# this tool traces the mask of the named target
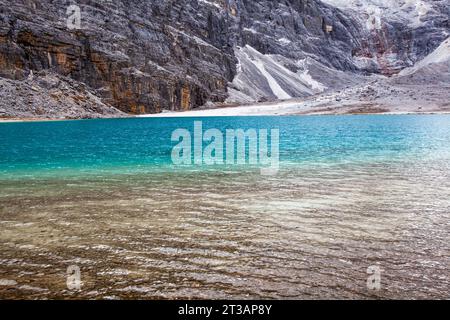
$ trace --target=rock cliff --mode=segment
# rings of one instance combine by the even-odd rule
[[[103,114],[118,114],[122,111],[131,114],[157,113],[163,110],[188,110],[210,103],[238,103],[250,101],[284,99],[307,96],[329,89],[351,84],[360,76],[371,73],[393,74],[410,65],[433,51],[449,35],[448,1],[429,1],[431,8],[416,20],[383,19],[378,27],[370,26],[377,18],[356,6],[352,7],[344,6],[337,0],[282,0],[76,0],[0,0],[0,76],[6,81],[24,82],[31,73],[43,72],[64,81],[68,79],[77,86],[83,84],[109,111]],[[53,113],[45,111],[44,105],[30,110],[38,109],[44,115]],[[5,116],[15,113],[3,106]],[[11,96],[1,90],[3,99]]]

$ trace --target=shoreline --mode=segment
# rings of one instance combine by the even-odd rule
[[[328,110],[319,109],[314,111],[310,110],[308,111],[288,112],[284,111],[280,108],[279,112],[265,112],[261,110],[253,110],[254,112],[249,112],[249,108],[255,108],[255,106],[234,107],[215,109],[194,110],[175,112],[170,112],[155,114],[133,115],[125,117],[86,118],[85,119],[47,118],[16,118],[0,118],[0,123],[15,123],[38,122],[82,121],[86,120],[115,119],[129,119],[152,118],[170,118],[221,117],[264,117],[271,116],[275,117],[292,116],[347,116],[370,115],[449,115],[450,111],[444,110],[403,111],[363,111],[345,112],[345,110],[334,109]]]
[[[46,122],[65,121],[69,121],[73,119],[67,119],[47,118],[41,118],[43,119],[37,118],[0,118],[0,123],[8,123],[27,122]]]
[[[374,115],[387,116],[410,115],[450,115],[450,111],[426,111],[422,112],[374,112],[360,113],[356,112],[352,113],[328,113],[316,112],[312,113],[272,114],[252,114],[230,115],[213,115],[201,114],[203,113],[185,115],[186,112],[176,112],[168,114],[154,114],[136,116],[131,118],[191,118],[202,117],[200,118],[209,117],[282,117],[299,116],[297,117],[306,116],[304,117],[313,116],[357,116]]]
[[[417,114],[450,114],[450,108],[442,106],[437,103],[419,103],[415,105],[370,102],[364,101],[354,101],[338,102],[324,101],[312,99],[306,100],[289,100],[227,107],[185,111],[179,112],[167,112],[156,114],[138,115],[139,118],[166,118],[189,117],[216,117],[239,116],[301,116],[324,115],[394,115]]]

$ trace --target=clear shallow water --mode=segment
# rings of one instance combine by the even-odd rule
[[[280,173],[273,177],[262,176],[256,167],[174,167],[170,161],[172,131],[178,128],[192,129],[194,119],[139,119],[0,124],[0,297],[171,298],[448,298],[450,282],[450,116],[351,116],[202,118],[204,128],[280,129]],[[81,293],[67,291],[65,273],[68,265],[79,265],[84,285]],[[378,264],[382,269],[382,289],[377,293],[366,288],[367,268]]]

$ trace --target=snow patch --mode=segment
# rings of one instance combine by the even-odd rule
[[[226,101],[232,103],[236,102],[245,103],[259,100],[265,98],[271,100],[286,100],[295,97],[306,97],[325,90],[327,87],[315,79],[310,74],[306,64],[287,59],[283,57],[276,55],[263,54],[251,46],[248,45],[244,47],[236,49],[236,57],[238,58],[237,75],[233,81],[229,88],[229,99]],[[288,69],[286,65],[290,65],[294,68]],[[293,71],[292,69],[298,69]]]
[[[266,79],[274,95],[279,99],[284,100],[292,98],[289,94],[284,91],[272,75],[265,69],[265,65],[263,61],[259,59],[254,59],[256,60],[252,60],[253,64],[258,68],[261,73]],[[254,48],[249,47],[252,49]]]
[[[291,40],[290,40],[286,38],[281,38],[277,40],[279,41],[278,42],[283,45],[287,45],[291,43]]]
[[[210,1],[204,0],[200,0],[198,1],[207,5],[217,7],[215,8],[221,9],[221,6],[218,4]]]

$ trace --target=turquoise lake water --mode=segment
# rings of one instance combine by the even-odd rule
[[[366,115],[360,116],[254,117],[144,119],[124,119],[19,123],[0,123],[0,283],[15,283],[13,288],[0,284],[0,297],[163,298],[448,298],[450,283],[450,115]],[[204,129],[280,129],[280,170],[275,176],[262,176],[258,166],[174,166],[171,160],[173,130],[184,128],[192,132],[195,120],[202,121]],[[83,291],[75,293],[66,289],[66,268],[71,265],[80,266],[83,279]],[[367,290],[367,269],[377,265],[383,270],[381,291]]]
[[[172,165],[171,152],[176,143],[171,142],[171,134],[175,129],[184,128],[193,132],[194,119],[202,121],[204,129],[216,128],[224,132],[228,129],[280,129],[280,162],[285,165],[332,164],[352,162],[402,161],[419,157],[448,158],[450,151],[449,145],[450,135],[450,116],[408,116],[343,116],[291,117],[245,117],[192,119],[188,118],[160,119],[122,119],[29,123],[8,123],[0,125],[0,172],[3,178],[22,178],[42,175],[55,176],[67,174],[88,174],[100,170],[106,172],[132,172],[158,169],[171,171],[178,168]],[[195,170],[202,168],[185,167],[181,169]],[[217,170],[237,169],[225,166]],[[213,168],[205,167],[208,171]]]

